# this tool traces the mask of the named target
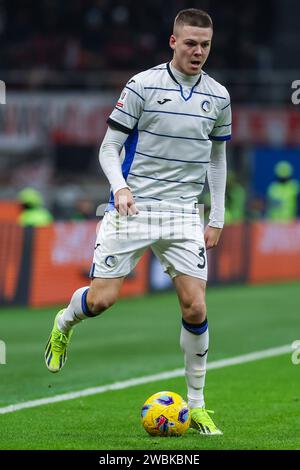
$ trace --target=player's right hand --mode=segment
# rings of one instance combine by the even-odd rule
[[[137,208],[136,207],[135,202],[133,196],[131,192],[128,188],[122,188],[116,192],[114,196],[115,202],[115,207],[119,213],[119,214],[124,216],[128,215],[130,216],[135,215],[139,213]]]

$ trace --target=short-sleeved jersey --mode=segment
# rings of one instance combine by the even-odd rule
[[[229,93],[226,88],[202,71],[196,84],[188,89],[181,86],[172,73],[169,64],[163,64],[138,74],[129,80],[107,122],[112,127],[128,133],[128,138],[125,144],[126,153],[122,166],[123,175],[136,200],[179,202],[197,200],[204,186],[211,153],[212,140],[222,141],[229,140],[231,136],[231,110]],[[113,204],[113,195],[109,201]]]

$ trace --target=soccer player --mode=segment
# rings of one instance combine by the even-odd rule
[[[174,55],[171,62],[162,64],[133,76],[128,82],[108,120],[108,128],[100,149],[99,157],[102,168],[111,185],[111,199],[97,238],[91,275],[92,279],[90,286],[82,287],[74,293],[68,306],[57,314],[45,353],[46,365],[51,372],[59,372],[66,360],[66,349],[70,340],[73,326],[85,319],[97,316],[111,306],[117,299],[125,276],[129,274],[145,250],[150,247],[173,280],[182,313],[180,344],[184,354],[188,401],[192,417],[191,426],[204,435],[223,434],[214,423],[206,408],[203,394],[209,338],[205,299],[207,272],[206,250],[218,245],[224,221],[224,201],[226,177],[226,141],[230,139],[231,129],[231,114],[229,94],[225,88],[202,70],[210,52],[213,33],[212,19],[205,11],[194,9],[179,11],[175,19],[173,32],[169,43]],[[211,208],[209,222],[204,231],[199,212],[195,208],[207,175],[211,197]],[[171,221],[169,230],[164,230],[167,220]],[[179,230],[182,219],[184,229],[181,236]],[[122,163],[121,152],[125,147],[125,157]],[[149,232],[149,218],[152,224]]]

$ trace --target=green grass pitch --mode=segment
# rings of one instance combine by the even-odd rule
[[[223,431],[223,436],[206,437],[190,432],[179,438],[154,438],[147,435],[140,425],[140,409],[146,398],[157,391],[170,389],[185,396],[186,392],[184,377],[179,377],[129,388],[0,415],[0,449],[63,449],[128,450],[275,449],[299,449],[299,409],[300,397],[299,378],[300,366],[292,365],[290,353],[280,356],[208,371],[205,392],[207,408],[215,410],[214,419]],[[75,329],[66,366],[59,374],[50,374],[44,366],[43,350],[51,328],[56,309],[3,308],[0,312],[0,337],[7,345],[7,365],[0,365],[0,407],[31,400],[171,370],[183,367],[183,358],[179,347],[180,313],[176,296],[172,292],[140,298],[121,300],[100,318],[88,320]],[[273,285],[209,288],[207,297],[210,340],[209,362],[291,343],[299,338],[299,283]]]

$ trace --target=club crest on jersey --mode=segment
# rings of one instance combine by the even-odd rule
[[[118,261],[116,256],[115,256],[110,255],[106,257],[104,261],[105,265],[110,268],[114,268],[117,264]]]
[[[211,111],[211,105],[210,101],[206,100],[205,100],[201,103],[201,107],[203,111],[207,112],[207,113]]]

